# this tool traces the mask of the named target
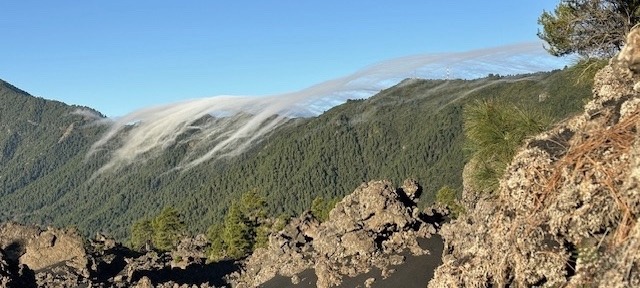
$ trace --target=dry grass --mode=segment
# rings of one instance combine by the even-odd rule
[[[592,181],[605,187],[614,199],[622,217],[613,238],[616,245],[622,243],[627,237],[631,228],[635,223],[635,218],[627,204],[625,197],[617,190],[622,176],[626,175],[627,171],[626,167],[617,167],[612,163],[608,163],[607,159],[615,159],[628,152],[636,138],[637,130],[636,126],[640,118],[640,108],[630,116],[610,127],[604,127],[579,140],[569,150],[565,156],[557,162],[552,174],[547,180],[542,193],[538,198],[538,202],[535,211],[539,210],[560,186],[565,180],[584,181]],[[565,177],[563,171],[569,171],[571,176]]]

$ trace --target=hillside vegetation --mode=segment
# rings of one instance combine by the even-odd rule
[[[86,151],[103,129],[94,118],[72,113],[78,108],[34,97],[3,82],[0,86],[1,115],[0,204],[0,221],[9,219],[46,224],[75,225],[86,234],[104,230],[120,239],[128,236],[132,222],[155,215],[167,206],[173,207],[183,215],[190,231],[204,232],[208,226],[221,221],[231,202],[245,192],[254,190],[264,196],[269,213],[274,216],[282,214],[295,215],[310,207],[317,196],[329,199],[343,196],[361,183],[370,179],[391,179],[395,184],[408,177],[418,180],[425,187],[421,205],[433,203],[436,191],[445,186],[459,192],[461,185],[461,172],[467,158],[464,147],[463,112],[465,105],[480,99],[492,99],[500,103],[512,103],[521,109],[538,111],[556,120],[564,118],[580,109],[591,88],[591,81],[577,81],[586,71],[576,67],[552,72],[505,77],[493,75],[478,80],[428,80],[408,79],[366,100],[351,100],[326,112],[318,117],[293,119],[267,136],[264,140],[247,152],[234,158],[211,161],[186,171],[171,170],[189,148],[189,144],[176,144],[159,156],[112,173],[104,173],[91,178],[104,162],[105,153],[86,159]]]

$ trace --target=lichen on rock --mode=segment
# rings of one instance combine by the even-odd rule
[[[441,234],[445,240],[443,263],[437,270],[428,287],[467,287],[506,286],[579,287],[583,286],[616,287],[640,287],[640,228],[637,221],[640,211],[640,135],[637,128],[640,123],[640,95],[634,87],[638,86],[640,55],[640,27],[630,32],[628,44],[610,64],[598,72],[594,80],[593,99],[586,105],[583,113],[561,123],[551,130],[530,140],[515,156],[501,181],[495,197],[475,197],[470,185],[465,185],[463,201],[468,213],[443,226]]]

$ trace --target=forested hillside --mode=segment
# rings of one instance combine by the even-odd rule
[[[364,181],[372,179],[389,179],[395,182],[411,177],[424,184],[423,206],[434,200],[434,192],[446,185],[458,190],[461,185],[461,171],[465,161],[462,125],[464,105],[479,98],[495,98],[499,101],[514,103],[523,109],[535,109],[559,119],[579,110],[590,92],[591,84],[583,69],[578,67],[547,73],[504,77],[492,75],[486,78],[474,80],[428,80],[408,79],[366,100],[351,100],[317,117],[293,119],[267,136],[264,140],[242,155],[222,160],[213,160],[187,170],[171,170],[190,147],[188,143],[174,145],[159,156],[114,172],[107,172],[91,178],[104,161],[104,153],[85,160],[85,153],[102,128],[98,125],[86,125],[95,120],[73,113],[76,107],[32,97],[3,83],[2,99],[0,143],[3,153],[0,162],[0,202],[1,220],[12,219],[27,222],[63,225],[75,225],[86,234],[101,230],[120,238],[126,237],[131,225],[135,220],[157,214],[164,206],[172,206],[182,213],[190,230],[204,232],[209,225],[221,220],[232,199],[236,199],[244,192],[254,189],[265,197],[271,215],[295,214],[310,207],[312,200],[318,196],[329,198],[345,195]],[[216,121],[212,118],[201,121]]]
[[[99,113],[86,107],[70,106],[63,103],[34,97],[4,81],[0,80],[0,149],[0,201],[2,208],[0,214],[3,219],[11,219],[34,211],[52,203],[61,195],[79,186],[85,179],[80,172],[88,169],[80,169],[84,155],[93,141],[97,140],[101,129],[90,124],[103,117]],[[47,181],[53,175],[57,175],[55,183]],[[42,190],[36,190],[41,183],[48,183]],[[17,195],[25,195],[25,197],[14,197]]]

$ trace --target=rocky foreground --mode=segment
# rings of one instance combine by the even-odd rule
[[[529,141],[513,160],[501,182],[497,195],[483,195],[476,192],[470,177],[464,177],[463,203],[468,213],[443,226],[441,234],[445,240],[445,252],[442,265],[438,268],[428,287],[640,287],[640,159],[640,28],[631,32],[623,51],[597,74],[595,79],[593,100],[586,104],[584,113],[562,123],[552,130]],[[465,169],[467,173],[474,169],[473,161]]]
[[[202,237],[182,239],[176,250],[169,253],[161,253],[151,252],[143,254],[132,251],[104,235],[99,235],[94,239],[86,240],[76,231],[72,229],[41,228],[34,226],[26,226],[14,223],[5,223],[0,226],[0,287],[177,287],[214,287],[227,285],[222,277],[238,268],[232,261],[209,264],[204,264],[204,251],[208,244]]]
[[[272,236],[266,249],[258,249],[246,260],[243,271],[233,279],[237,287],[257,287],[278,275],[290,277],[292,284],[297,284],[300,280],[299,274],[310,270],[317,280],[314,287],[330,287],[339,286],[346,279],[377,269],[380,273],[364,280],[360,287],[372,287],[377,279],[388,278],[405,260],[404,251],[409,251],[413,255],[428,255],[430,251],[420,246],[418,241],[433,236],[443,219],[442,214],[430,209],[424,213],[416,207],[415,202],[421,191],[416,181],[407,180],[401,188],[396,189],[387,181],[373,181],[362,185],[336,205],[330,213],[327,221],[320,223],[310,214],[305,214],[291,222],[280,232]],[[424,275],[430,271],[423,270]],[[417,287],[425,287],[426,283]]]
[[[203,235],[181,240],[174,251],[164,253],[150,252],[143,254],[132,251],[104,235],[100,235],[90,240],[83,239],[77,231],[70,229],[43,228],[10,223],[0,224],[0,287],[259,287],[263,285],[274,287],[294,286],[308,278],[315,280],[306,287],[336,287],[342,284],[351,287],[377,287],[397,271],[402,271],[402,266],[408,258],[413,264],[419,257],[431,254],[425,243],[433,244],[438,253],[428,258],[434,268],[439,263],[442,241],[438,238],[425,242],[436,232],[444,218],[437,210],[419,211],[414,203],[421,192],[417,182],[406,180],[402,188],[394,188],[389,181],[373,181],[362,185],[336,205],[326,222],[321,223],[308,212],[292,220],[282,231],[270,236],[268,247],[258,250],[246,259],[239,261],[224,261],[206,264],[205,253],[210,244]],[[408,279],[393,280],[424,288],[429,278],[411,274],[421,280],[417,283]],[[430,277],[428,271],[419,272]]]

